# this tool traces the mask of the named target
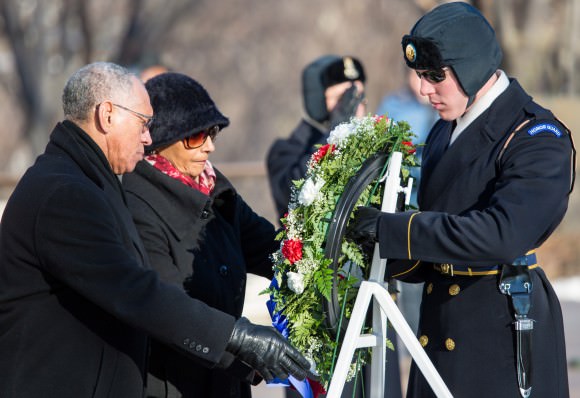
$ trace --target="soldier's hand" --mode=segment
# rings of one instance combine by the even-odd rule
[[[348,224],[346,232],[346,237],[357,243],[362,244],[373,242],[373,243],[378,241],[377,234],[377,227],[378,219],[381,215],[381,211],[374,207],[359,206],[355,211],[353,215],[354,217]]]
[[[275,378],[286,379],[290,374],[300,380],[304,379],[307,375],[310,365],[309,361],[295,348],[274,328],[250,323],[246,318],[243,317],[236,321],[230,340],[225,349],[259,372],[266,381],[270,381]]]
[[[330,112],[330,128],[332,129],[339,124],[349,121],[352,116],[354,116],[359,105],[364,99],[364,92],[359,93],[354,83],[342,95],[335,106]]]

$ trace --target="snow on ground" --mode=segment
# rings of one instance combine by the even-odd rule
[[[571,301],[580,302],[580,276],[573,276],[570,277],[553,280],[552,284],[560,301]]]

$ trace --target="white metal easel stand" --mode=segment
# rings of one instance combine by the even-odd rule
[[[343,341],[341,349],[329,388],[327,398],[339,398],[342,392],[354,353],[357,348],[372,347],[370,398],[383,398],[385,389],[385,370],[387,327],[387,317],[438,398],[453,398],[450,392],[393,300],[387,290],[387,284],[384,280],[386,265],[386,259],[380,259],[377,243],[375,247],[369,280],[361,283],[352,313]],[[400,170],[402,162],[402,153],[393,151],[387,170],[382,208],[383,212],[395,212],[398,193],[404,192],[408,201],[410,197],[412,181],[404,189],[400,185]],[[372,334],[360,334],[372,299],[373,309]]]

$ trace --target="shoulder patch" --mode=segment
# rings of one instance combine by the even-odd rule
[[[559,128],[555,125],[551,123],[541,123],[543,124],[538,124],[528,129],[527,133],[531,136],[534,136],[542,132],[548,132],[553,134],[557,137],[561,137],[563,134]]]

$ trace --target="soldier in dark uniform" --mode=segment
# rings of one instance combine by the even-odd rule
[[[564,217],[574,178],[574,150],[569,130],[548,110],[535,103],[516,81],[498,69],[502,55],[493,29],[479,11],[466,3],[447,3],[434,9],[420,19],[402,41],[405,62],[421,77],[421,93],[427,96],[441,118],[432,129],[426,143],[418,199],[420,211],[388,214],[369,207],[358,208],[347,232],[356,241],[374,240],[379,242],[381,257],[393,260],[388,273],[397,278],[425,282],[418,335],[420,342],[455,397],[556,397],[569,397],[562,314],[559,302],[544,272],[536,262],[535,251],[551,234]],[[414,363],[410,374],[408,397],[434,397],[424,377]]]
[[[335,55],[325,55],[318,58],[304,68],[302,75],[302,83],[304,107],[307,115],[293,131],[289,137],[277,139],[269,150],[267,157],[267,166],[269,182],[277,213],[281,217],[286,213],[291,193],[292,181],[302,178],[306,171],[307,162],[312,154],[317,150],[316,144],[325,144],[331,128],[339,123],[347,121],[353,116],[364,116],[366,112],[364,97],[365,72],[361,62],[357,58],[346,56],[342,57]]]

